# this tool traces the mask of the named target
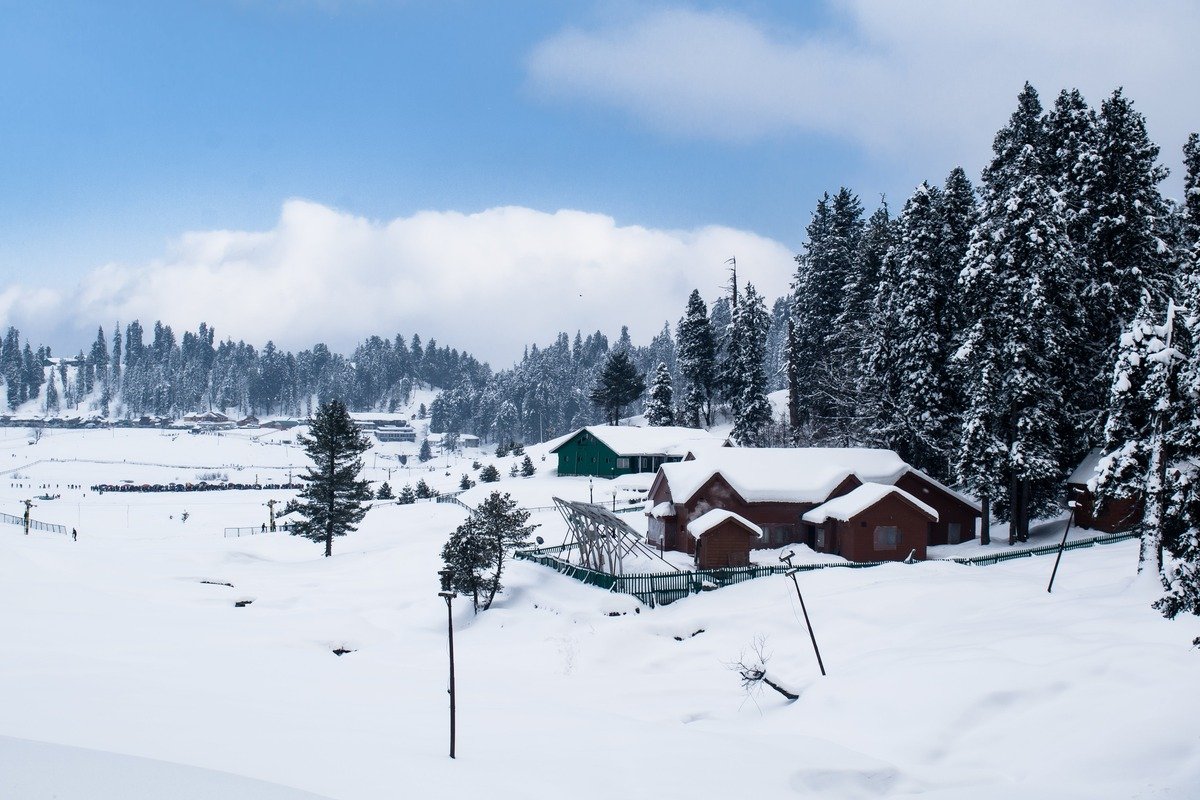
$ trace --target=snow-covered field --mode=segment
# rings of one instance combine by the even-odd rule
[[[226,471],[235,482],[282,480],[303,461],[290,435],[172,436],[153,431],[52,431],[32,446],[21,429],[0,430],[0,510],[19,516],[21,499],[46,492],[62,498],[35,502],[34,518],[79,528],[79,541],[0,524],[0,798],[368,798],[486,796],[510,798],[669,798],[673,797],[1192,798],[1200,794],[1199,653],[1191,647],[1200,619],[1162,620],[1134,576],[1134,542],[1067,553],[1052,596],[1044,591],[1052,559],[1036,557],[984,568],[935,563],[807,573],[800,578],[829,675],[819,676],[790,579],[766,577],[651,610],[523,561],[508,566],[505,592],[492,610],[475,617],[462,599],[455,603],[460,758],[447,759],[446,611],[436,589],[441,544],[466,513],[454,504],[381,505],[324,560],[318,545],[282,534],[223,539],[222,528],[261,524],[267,499],[287,500],[288,491],[94,495],[91,483],[194,481],[202,471]],[[477,453],[407,469],[368,452],[368,477],[399,487],[423,477],[436,489],[453,490],[474,459],[507,470],[513,460]],[[548,505],[552,496],[612,501],[609,482],[554,478],[539,448],[529,449],[540,475],[498,484],[527,505]],[[747,697],[729,666],[765,638],[769,672],[802,695],[792,704],[770,690]],[[562,541],[563,525],[553,512],[537,513],[547,543]],[[493,487],[478,486],[463,497],[475,503]]]

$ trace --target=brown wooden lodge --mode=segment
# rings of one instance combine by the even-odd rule
[[[925,559],[927,546],[962,542],[975,538],[980,506],[908,464],[892,451],[862,448],[720,448],[660,468],[650,488],[647,505],[649,543],[659,548],[695,554],[698,568],[707,569],[747,565],[751,549],[801,544],[857,562]]]

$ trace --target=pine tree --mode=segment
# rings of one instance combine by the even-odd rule
[[[603,410],[609,424],[618,425],[622,409],[639,398],[646,389],[644,375],[638,372],[627,351],[622,348],[611,353],[600,373],[595,387],[589,395],[589,399]]]
[[[430,499],[435,497],[439,494],[429,487],[424,479],[419,479],[415,488],[415,496],[419,499]]]
[[[376,498],[380,500],[391,500],[395,498],[395,496],[388,482],[384,481],[379,487],[376,494]]]
[[[433,457],[431,448],[428,439],[424,439],[419,449],[418,460],[423,463],[432,460]]]
[[[54,370],[50,370],[47,381],[46,396],[46,405],[45,409],[47,414],[54,414],[58,412],[60,402],[55,379]]]
[[[371,446],[354,425],[344,404],[336,399],[322,405],[309,425],[309,434],[298,434],[297,440],[313,463],[300,477],[304,484],[293,507],[302,518],[292,529],[292,533],[325,544],[325,557],[332,556],[332,540],[355,530],[369,508],[364,503],[372,497],[368,482],[359,478],[363,465],[360,455]]]
[[[1046,172],[1064,204],[1064,212],[1068,225],[1067,232],[1070,239],[1083,249],[1087,248],[1094,222],[1094,210],[1090,205],[1093,199],[1093,185],[1099,168],[1099,126],[1095,112],[1090,108],[1078,90],[1063,90],[1058,97],[1053,108],[1046,116]]]
[[[520,474],[524,477],[531,477],[536,473],[536,469],[529,455],[525,455],[521,463],[520,470]]]
[[[764,367],[766,342],[770,321],[765,302],[753,285],[748,283],[735,312],[728,349],[730,385],[734,426],[730,435],[744,446],[760,446],[765,444],[764,435],[772,420],[771,406],[766,396],[767,382]]]
[[[673,395],[670,373],[665,363],[660,362],[655,373],[654,380],[649,392],[649,399],[644,414],[647,424],[651,426],[669,426],[674,424]]]
[[[500,472],[494,464],[488,464],[480,471],[479,480],[484,483],[497,482],[500,480]]]
[[[469,476],[467,473],[463,473],[460,480],[459,489],[463,491],[467,490],[473,487],[475,483]]]
[[[677,355],[680,371],[684,379],[686,389],[682,403],[684,423],[692,427],[699,427],[702,422],[707,427],[713,424],[713,407],[716,388],[716,359],[715,340],[705,304],[697,290],[693,290],[689,298],[687,308],[677,327]]]
[[[490,608],[497,593],[502,590],[502,581],[505,562],[509,552],[530,545],[530,538],[538,526],[528,524],[529,512],[519,508],[510,495],[492,492],[453,533],[442,551],[443,560],[451,573],[451,583],[455,590],[471,597],[476,612]]]
[[[416,497],[415,493],[411,485],[406,484],[400,491],[397,497],[397,505],[404,505],[415,503]]]

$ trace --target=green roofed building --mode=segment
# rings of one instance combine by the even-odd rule
[[[634,473],[654,473],[664,463],[681,461],[691,451],[727,446],[727,440],[702,429],[666,426],[656,427],[610,426],[602,425],[585,427],[558,440],[549,451],[558,455],[558,475],[563,476],[594,476],[608,478]]]

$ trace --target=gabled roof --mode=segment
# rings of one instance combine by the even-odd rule
[[[587,432],[619,456],[623,457],[640,455],[663,456],[684,455],[691,447],[719,446],[725,443],[725,439],[702,429],[670,426],[652,426],[644,427],[599,425],[586,427],[553,441],[549,452],[554,453],[581,433]]]
[[[731,511],[720,509],[714,509],[689,522],[686,529],[694,538],[699,539],[721,524],[727,521],[733,521],[758,538],[762,538],[763,534],[761,527],[741,516]]]
[[[700,453],[696,460],[662,465],[661,472],[670,489],[674,503],[687,503],[717,473],[748,503],[770,502],[821,503],[843,482],[852,475],[864,482],[892,483],[911,469],[894,451],[868,448],[726,448]]]
[[[979,502],[967,495],[946,485],[924,472],[914,467],[910,467],[908,472],[922,480],[927,482],[937,488],[971,508],[975,511],[981,513],[982,507]]]
[[[892,485],[869,482],[862,485],[845,495],[835,498],[805,513],[802,518],[805,522],[820,524],[831,518],[840,521],[848,521],[891,495],[895,494],[935,521],[939,520],[937,511],[907,492]]]
[[[1067,480],[1067,484],[1081,484],[1085,485],[1095,477],[1103,454],[1102,449],[1096,449],[1091,451],[1075,469],[1070,475]]]

